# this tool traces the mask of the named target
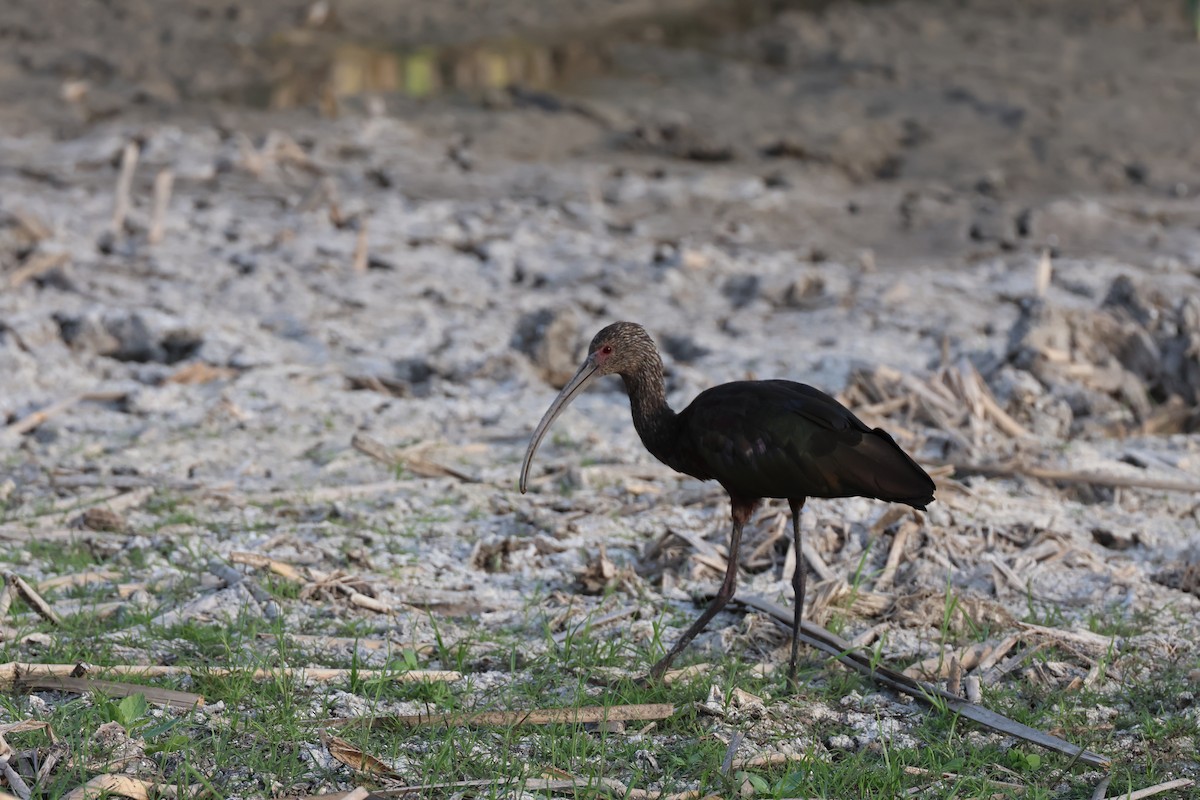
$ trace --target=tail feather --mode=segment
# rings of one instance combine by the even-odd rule
[[[876,428],[865,435],[858,445],[839,453],[841,465],[849,468],[841,470],[841,474],[860,476],[861,484],[854,487],[854,493],[887,501],[902,503],[922,510],[934,500],[935,484],[926,472],[882,429]]]

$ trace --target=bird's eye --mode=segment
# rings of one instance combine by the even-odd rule
[[[603,355],[611,355],[613,352],[613,347],[610,345],[603,345],[600,351]]]

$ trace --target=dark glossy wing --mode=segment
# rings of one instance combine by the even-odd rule
[[[706,475],[719,481],[731,494],[745,498],[768,497],[778,498],[863,496],[904,503],[921,509],[933,499],[933,480],[881,429],[870,429],[834,398],[812,387],[788,380],[732,382],[702,392],[680,416],[684,435],[691,445],[691,456]]]

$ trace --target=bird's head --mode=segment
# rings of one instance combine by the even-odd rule
[[[587,360],[582,368],[587,369],[590,364],[598,375],[629,374],[646,367],[656,367],[661,371],[661,361],[652,339],[641,325],[630,322],[617,322],[607,326],[597,333],[589,346]]]
[[[589,346],[587,357],[577,372],[551,404],[532,435],[522,467],[519,485],[522,492],[526,490],[529,470],[536,450],[555,419],[566,407],[590,382],[602,375],[619,374],[623,377],[657,369],[661,376],[662,363],[652,339],[642,326],[629,322],[616,322],[606,327],[596,334]]]

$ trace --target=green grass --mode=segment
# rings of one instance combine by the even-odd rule
[[[8,562],[54,575],[110,568],[133,582],[169,563],[199,565],[148,591],[149,601],[101,619],[92,609],[115,598],[112,584],[90,584],[49,594],[48,601],[82,601],[81,611],[52,627],[18,599],[8,621],[18,634],[0,642],[0,661],[107,664],[168,662],[195,669],[191,677],[123,681],[202,694],[205,710],[167,711],[131,698],[40,692],[38,702],[13,693],[0,698],[0,720],[45,719],[72,753],[35,786],[35,797],[60,797],[85,782],[118,756],[95,732],[116,723],[145,745],[135,776],[169,787],[206,786],[211,796],[311,794],[382,784],[380,776],[358,775],[330,758],[315,720],[348,714],[381,715],[668,703],[677,710],[668,720],[628,723],[624,731],[580,725],[489,727],[341,727],[332,732],[393,767],[402,783],[494,781],[475,796],[509,796],[524,780],[568,773],[591,787],[576,790],[576,797],[621,796],[600,783],[607,778],[638,790],[736,795],[749,785],[757,797],[891,797],[924,787],[925,796],[1087,798],[1098,778],[1068,758],[988,733],[947,713],[881,693],[864,678],[805,650],[797,694],[787,692],[781,673],[766,678],[748,669],[763,656],[689,648],[676,666],[710,661],[710,671],[673,685],[637,681],[698,610],[673,604],[656,609],[640,599],[613,592],[590,598],[565,595],[561,584],[533,584],[511,616],[450,618],[406,608],[391,618],[354,610],[335,597],[303,597],[299,586],[265,571],[244,570],[284,612],[273,620],[245,603],[228,619],[195,615],[165,626],[160,618],[215,589],[204,569],[222,538],[238,524],[267,536],[295,511],[284,506],[261,509],[252,524],[208,512],[180,496],[155,495],[152,530],[184,525],[143,548],[96,549],[86,539],[11,545]],[[1083,672],[1089,664],[1069,648],[1046,647],[996,685],[984,687],[985,706],[1114,758],[1113,788],[1140,788],[1182,774],[1199,773],[1192,673],[1200,663],[1186,648],[1167,662],[1115,645],[1101,655],[1096,686],[1072,691],[1032,684],[1021,675],[1025,665],[1063,662]],[[1179,613],[1171,608],[1128,614],[1118,607],[1097,609],[1072,624],[1058,608],[1029,597],[1029,620],[1127,638],[1156,630]],[[383,558],[417,554],[440,514],[369,525],[338,520],[330,529],[369,530]],[[969,604],[948,585],[929,636],[954,645],[1004,637],[969,617]],[[349,646],[317,647],[294,634],[377,640],[419,630],[422,647],[369,652]],[[251,670],[305,666],[338,667],[350,672],[335,682],[306,684],[286,673],[255,681]],[[745,737],[738,756],[787,750],[793,760],[723,771],[730,736]],[[418,669],[452,669],[464,675],[458,682],[403,682],[395,676]],[[648,616],[596,628],[594,621],[628,602]],[[30,731],[6,737],[17,750],[49,746],[44,732]],[[760,711],[739,708],[735,689],[763,699]],[[379,573],[397,592],[407,578],[392,566]],[[871,657],[882,662],[893,637],[884,633]],[[833,617],[849,626],[853,596]],[[853,573],[856,585],[867,577],[866,553]],[[335,561],[348,551],[343,540],[329,548]]]
[[[457,667],[467,673],[460,683],[403,683],[383,677],[355,676],[335,684],[306,686],[286,675],[255,681],[247,673],[205,674],[205,666],[269,667],[315,663],[289,641],[287,625],[247,614],[220,624],[185,623],[157,629],[144,619],[121,618],[68,625],[39,660],[113,662],[115,654],[97,642],[168,646],[178,663],[200,668],[193,680],[152,681],[203,694],[209,706],[225,704],[217,713],[160,711],[135,699],[50,697],[47,719],[80,758],[56,770],[38,790],[45,797],[59,796],[92,777],[85,765],[111,757],[91,734],[103,724],[115,722],[147,743],[139,777],[179,787],[206,780],[215,793],[300,793],[372,781],[333,763],[315,763],[307,753],[323,746],[312,720],[335,714],[337,693],[350,691],[370,714],[520,709],[532,707],[671,703],[679,712],[638,736],[645,723],[631,723],[624,733],[572,725],[500,727],[340,728],[337,735],[397,768],[407,781],[501,780],[490,796],[503,795],[505,784],[554,770],[592,781],[598,788],[582,795],[609,796],[597,781],[611,777],[630,787],[671,792],[694,789],[729,796],[747,782],[762,797],[827,796],[893,796],[934,781],[943,771],[956,774],[930,790],[937,796],[1019,795],[999,782],[1022,785],[1025,797],[1088,797],[1091,789],[1066,757],[985,735],[949,715],[910,706],[896,719],[890,699],[875,702],[875,690],[864,678],[808,654],[798,696],[788,695],[780,678],[751,675],[737,658],[722,660],[710,673],[686,683],[645,685],[627,678],[598,688],[597,684],[615,668],[646,669],[659,647],[584,626],[558,643],[542,624],[540,651],[527,655],[537,622],[506,632],[478,630],[425,656],[403,648],[389,655],[385,668],[395,673],[430,667]],[[1200,742],[1182,697],[1193,665],[1182,661],[1159,673],[1154,683],[1130,680],[1102,692],[1063,693],[1011,680],[986,693],[986,706],[1118,758],[1113,785],[1146,786],[1193,759]],[[736,730],[765,751],[786,744],[803,757],[786,763],[722,773],[728,738]],[[764,716],[740,716],[729,701],[735,688],[762,697],[768,709]],[[725,720],[697,710],[714,685],[724,701]],[[10,720],[28,716],[24,699],[9,695],[0,704]],[[1099,706],[1112,706],[1111,726],[1089,722],[1088,712]],[[875,725],[901,727],[901,739],[867,735]],[[15,735],[17,748],[40,746],[37,732]],[[367,668],[352,655],[335,664],[355,671]],[[490,673],[473,673],[472,663],[487,654]],[[1122,762],[1131,740],[1140,757]],[[17,645],[6,642],[4,659],[15,657]],[[1122,668],[1131,676],[1137,667],[1127,659]],[[812,720],[813,705],[829,710]],[[868,723],[849,724],[846,712]]]

